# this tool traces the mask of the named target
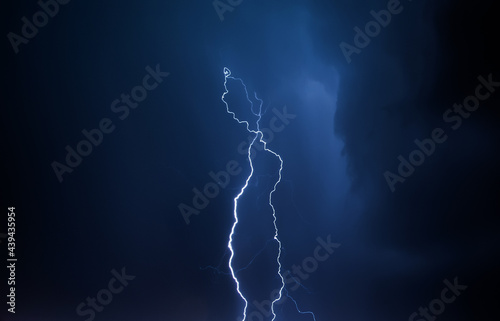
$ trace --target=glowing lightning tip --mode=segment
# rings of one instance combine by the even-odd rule
[[[224,67],[224,75],[227,77],[231,75],[231,71],[226,67]]]

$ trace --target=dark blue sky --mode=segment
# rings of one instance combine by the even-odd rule
[[[281,260],[288,290],[303,311],[314,311],[317,321],[478,320],[494,315],[498,296],[499,243],[500,175],[498,164],[500,75],[497,16],[492,1],[303,1],[218,1],[219,15],[211,1],[67,1],[3,1],[2,5],[4,44],[2,140],[3,160],[1,206],[16,206],[16,314],[9,313],[7,303],[0,310],[0,320],[136,320],[237,321],[244,308],[228,270],[227,238],[233,223],[233,201],[251,172],[245,151],[252,136],[228,114],[220,96],[225,92],[223,67],[230,68],[233,76],[244,80],[252,96],[255,91],[266,109],[260,123],[267,131],[268,147],[280,154],[284,163],[282,178],[273,197],[283,250]],[[238,274],[249,303],[247,320],[269,320],[273,317],[259,307],[279,285],[271,208],[266,204],[278,173],[279,161],[256,144],[255,172],[239,205],[240,222],[235,235],[235,269],[249,267]],[[231,82],[227,102],[240,116],[254,119],[239,82]],[[277,321],[313,320],[310,314],[300,314],[290,299],[276,307]],[[99,311],[81,315],[76,311],[91,311],[87,300],[121,284],[123,288]],[[218,176],[217,196],[196,198]],[[3,267],[0,290],[4,300],[9,293],[8,271]],[[2,260],[7,257],[7,240],[1,239]],[[0,233],[7,233],[7,214],[0,223]],[[193,210],[186,220],[178,206]],[[123,270],[134,279],[118,281]],[[297,287],[291,276],[302,281]]]

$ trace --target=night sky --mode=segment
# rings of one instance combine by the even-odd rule
[[[2,153],[0,248],[2,255],[0,321],[57,321],[128,320],[241,321],[245,304],[230,273],[228,241],[234,222],[234,198],[247,186],[237,203],[238,224],[234,230],[232,265],[248,304],[246,321],[272,321],[269,304],[281,286],[277,263],[278,247],[269,195],[280,178],[272,197],[281,248],[282,300],[274,305],[275,321],[432,321],[493,320],[497,314],[500,259],[500,175],[498,143],[500,138],[500,65],[498,12],[493,1],[357,0],[83,1],[67,0],[3,1],[1,5],[3,34]],[[8,240],[9,207],[15,207],[15,306],[6,303],[11,299]],[[227,111],[222,96],[226,90],[225,101],[237,119],[248,121],[250,130],[262,129],[267,147],[281,157],[284,165],[256,139],[248,160],[248,149],[255,137]],[[225,79],[224,67],[230,68],[232,78]]]

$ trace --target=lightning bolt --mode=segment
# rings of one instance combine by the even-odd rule
[[[273,239],[269,239],[266,243],[263,248],[258,251],[245,266],[237,270],[236,273],[245,270],[249,268],[257,257],[263,252],[267,249],[269,244]],[[200,270],[206,270],[210,269],[214,271],[214,272],[218,274],[227,275],[231,274],[230,272],[226,272],[221,270],[220,267],[222,263],[223,258],[227,255],[227,251],[225,252],[223,256],[221,262],[216,266],[208,266],[200,268]]]
[[[269,204],[272,210],[273,222],[275,233],[273,239],[278,243],[278,254],[276,260],[278,264],[278,274],[281,280],[281,286],[279,292],[279,296],[272,302],[271,309],[273,316],[273,321],[275,320],[276,316],[274,309],[274,304],[282,298],[282,293],[285,286],[285,282],[282,273],[281,259],[282,245],[279,236],[277,224],[276,210],[272,203],[272,196],[281,180],[282,176],[283,160],[279,154],[267,148],[267,144],[263,139],[263,134],[260,128],[260,122],[262,115],[262,100],[257,97],[255,92],[255,99],[260,102],[259,107],[259,112],[255,114],[253,107],[253,103],[248,94],[247,88],[243,81],[239,78],[232,77],[231,72],[228,68],[224,67],[224,87],[225,91],[220,99],[225,103],[227,113],[232,115],[233,119],[240,124],[245,124],[248,132],[256,135],[248,146],[248,158],[251,171],[239,193],[234,199],[234,221],[229,238],[228,247],[231,253],[229,260],[229,267],[232,276],[236,284],[237,292],[244,301],[245,305],[243,312],[243,321],[246,321],[246,313],[248,306],[248,301],[240,290],[240,283],[233,267],[234,250],[232,244],[235,229],[239,221],[237,212],[238,206],[238,201],[245,191],[254,172],[253,163],[251,157],[251,150],[257,140],[263,144],[265,151],[274,155],[280,162],[280,168],[278,172],[278,179],[275,183],[273,189],[269,195]],[[227,86],[228,79],[239,81],[244,88],[246,97],[250,104],[252,113],[258,117],[256,123],[256,130],[251,129],[248,121],[238,119],[235,113],[230,110],[228,104],[225,100],[225,96],[229,93]]]

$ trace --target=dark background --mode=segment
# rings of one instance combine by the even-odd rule
[[[317,236],[342,244],[304,283],[304,288],[292,293],[302,310],[314,311],[317,320],[407,320],[411,314],[440,296],[444,278],[469,286],[437,320],[482,320],[496,315],[498,299],[500,179],[498,143],[500,93],[495,93],[454,132],[442,119],[443,112],[473,93],[480,75],[500,81],[498,38],[498,13],[493,1],[402,1],[403,9],[348,65],[338,45],[343,41],[353,44],[354,26],[362,27],[371,20],[370,11],[385,9],[388,1],[244,1],[220,20],[211,1],[71,1],[15,54],[6,35],[10,32],[20,34],[23,16],[30,18],[40,9],[35,1],[5,1],[1,2],[3,42],[1,207],[16,206],[16,315],[9,314],[5,303],[0,310],[0,320],[86,320],[75,312],[76,306],[107,286],[113,268],[137,277],[96,316],[96,320],[189,320],[232,321],[242,314],[243,304],[228,273],[226,245],[233,220],[233,201],[249,173],[248,163],[237,147],[249,134],[227,114],[222,99],[225,65],[265,102],[264,124],[284,106],[297,117],[268,145],[284,158],[283,180],[273,198],[284,249],[282,263],[285,270],[313,254]],[[242,223],[237,233],[238,267],[244,266],[272,236],[270,209],[265,203],[276,174],[277,160],[261,152],[257,158],[261,178],[252,180],[241,206]],[[406,156],[416,148],[413,140],[428,138],[433,128],[443,127],[449,138],[392,194],[382,174],[386,171],[397,172],[398,155]],[[96,128],[102,118],[110,118],[117,128],[60,183],[51,166],[52,161],[64,162],[66,144],[74,147],[83,138],[81,130]],[[208,173],[221,171],[230,160],[236,160],[244,170],[187,225],[177,207],[181,202],[191,206],[192,190],[212,181]],[[242,277],[246,292],[257,301],[268,299],[270,291],[280,285],[276,275],[276,245],[269,245]],[[110,109],[111,102],[141,83],[147,66],[156,67],[171,74],[122,122]],[[277,320],[311,320],[311,315],[300,315],[289,301],[279,308]],[[5,301],[7,271],[3,269],[0,290]],[[1,240],[2,259],[7,255],[6,240]],[[202,268],[220,264],[220,271]],[[6,214],[0,232],[6,232]]]

